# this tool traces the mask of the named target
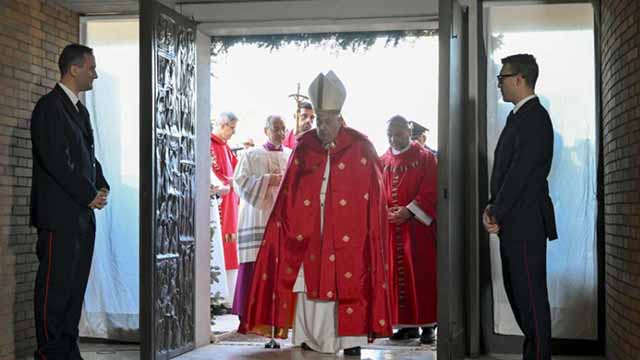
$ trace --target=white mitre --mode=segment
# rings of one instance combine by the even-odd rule
[[[315,111],[335,111],[340,112],[345,101],[346,97],[346,90],[343,84],[333,71],[329,71],[325,76],[321,72],[314,80],[309,87],[308,92]]]

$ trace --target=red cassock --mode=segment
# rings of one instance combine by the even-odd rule
[[[250,332],[269,337],[274,325],[276,337],[285,338],[291,325],[295,309],[295,298],[292,290],[300,268],[303,263],[308,300],[337,301],[337,336],[368,336],[370,340],[376,337],[388,337],[391,333],[390,293],[386,282],[386,257],[387,209],[384,200],[382,174],[379,160],[372,145],[365,136],[350,128],[341,128],[334,145],[330,147],[330,172],[324,209],[320,205],[320,193],[328,154],[314,131],[308,131],[300,137],[292,155],[265,232],[263,243],[258,254],[246,312],[239,329],[243,333]],[[320,211],[324,211],[324,228],[321,234]]]
[[[292,149],[296,146],[297,142],[296,136],[294,130],[289,130],[286,135],[284,140],[282,144],[286,147]]]
[[[225,264],[226,270],[238,269],[239,265],[238,261],[237,240],[236,242],[238,221],[238,205],[239,199],[231,187],[231,191],[226,195],[222,197],[222,202],[219,209],[220,213]],[[217,178],[225,185],[233,186],[232,180],[235,168],[237,164],[237,159],[226,142],[212,133],[211,143],[212,168]]]
[[[389,149],[381,158],[384,171],[385,192],[389,208],[397,206],[406,206],[412,202],[434,221],[428,227],[415,217],[400,225],[388,224],[388,250],[391,255],[390,268],[392,296],[393,325],[425,325],[437,322],[437,294],[436,233],[437,175],[437,161],[433,154],[416,143],[412,143],[411,147],[403,153],[394,156]]]

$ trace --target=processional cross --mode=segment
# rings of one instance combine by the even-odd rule
[[[299,132],[300,125],[301,121],[300,114],[301,110],[301,106],[304,100],[308,100],[310,98],[309,97],[301,94],[300,91],[300,83],[297,83],[297,90],[295,94],[291,94],[287,97],[289,97],[293,98],[296,102],[296,106],[297,106],[295,115],[294,115],[296,122],[295,130],[295,134],[298,134]]]

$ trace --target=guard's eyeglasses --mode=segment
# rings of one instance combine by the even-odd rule
[[[510,74],[503,74],[497,75],[497,79],[498,83],[502,83],[504,79],[505,78],[515,76],[519,74],[517,73],[512,73]]]

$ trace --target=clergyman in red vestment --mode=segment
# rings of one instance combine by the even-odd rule
[[[400,329],[392,336],[392,340],[402,340],[418,337],[418,327],[422,327],[421,343],[428,344],[435,342],[434,326],[437,320],[436,228],[437,178],[437,162],[435,156],[421,144],[410,140],[411,131],[408,121],[399,115],[389,119],[387,132],[390,148],[381,158],[383,166],[386,198],[389,209],[388,245],[392,260],[390,264],[393,326]]]
[[[392,332],[389,288],[387,283],[386,256],[387,213],[380,162],[374,148],[364,135],[352,129],[342,126],[339,117],[347,93],[341,82],[332,71],[326,75],[320,74],[311,85],[309,93],[317,114],[317,127],[315,131],[307,131],[300,137],[291,157],[271,215],[267,223],[263,243],[257,256],[247,309],[238,331],[285,338],[293,325],[293,343],[306,349],[332,354],[344,349],[344,355],[360,355],[360,347],[378,337],[389,337]]]
[[[235,129],[238,122],[236,115],[230,112],[225,112],[220,115],[216,124],[216,129],[211,135],[211,146],[212,168],[215,175],[214,192],[221,196],[222,202],[219,208],[222,232],[222,238],[226,273],[230,296],[227,300],[228,304],[232,304],[238,267],[239,268],[237,242],[238,210],[239,199],[233,189],[233,176],[237,161],[236,157],[231,150],[227,142],[235,133]]]

